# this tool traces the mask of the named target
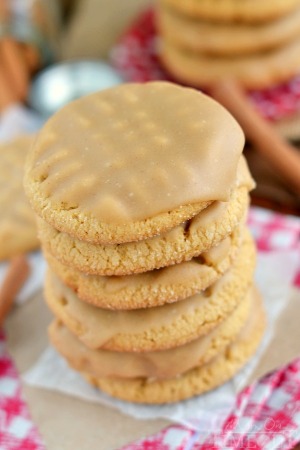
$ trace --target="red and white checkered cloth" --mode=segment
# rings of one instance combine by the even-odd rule
[[[237,398],[236,407],[226,420],[220,432],[208,435],[205,442],[200,443],[201,436],[195,431],[179,425],[174,425],[162,431],[156,435],[124,448],[126,450],[199,450],[240,449],[244,448],[262,450],[280,449],[289,450],[300,438],[300,359],[266,377],[258,383],[243,390]],[[44,450],[44,446],[34,425],[31,420],[28,408],[21,395],[21,383],[16,369],[5,348],[4,336],[0,333],[0,450]],[[300,219],[270,212],[260,208],[251,208],[248,221],[250,227],[254,235],[260,251],[267,251],[279,249],[300,249]]]
[[[248,224],[255,239],[258,250],[262,252],[278,250],[298,250],[300,255],[300,218],[295,217],[272,212],[262,208],[252,207],[249,212],[248,219]],[[298,287],[300,287],[300,266],[294,284]]]
[[[300,358],[281,369],[276,371],[241,391],[236,400],[236,404],[232,412],[226,419],[218,431],[209,430],[205,433],[178,425],[173,425],[164,429],[155,435],[125,446],[121,450],[236,450],[241,449],[264,450],[273,450],[277,449],[286,450],[292,449],[300,440]]]
[[[153,9],[146,11],[139,16],[133,24],[122,37],[111,53],[111,59],[112,63],[126,81],[131,81],[142,82],[156,80],[165,80],[174,81],[162,66],[159,59],[157,40],[157,32],[155,26],[155,17]],[[248,93],[250,97],[263,116],[271,120],[277,120],[292,114],[296,111],[300,111],[300,75],[287,82],[262,91],[253,91]]]
[[[31,420],[28,408],[22,397],[21,390],[21,384],[19,376],[13,362],[7,353],[5,347],[5,341],[4,336],[1,332],[0,337],[0,450],[44,450],[45,448],[41,440],[36,427]]]

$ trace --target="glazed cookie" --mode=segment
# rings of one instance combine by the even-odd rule
[[[22,182],[24,174],[24,165],[26,156],[33,141],[33,136],[24,136],[6,143],[0,145],[0,206],[1,210],[0,221],[0,237],[1,241],[0,252],[0,261],[9,258],[17,254],[36,249],[39,245],[34,214],[31,209],[24,192]]]
[[[180,376],[164,380],[149,379],[142,377],[133,379],[107,378],[98,377],[85,371],[82,373],[90,383],[112,396],[124,400],[141,403],[159,404],[180,401],[208,391],[220,385],[228,380],[236,374],[255,352],[262,338],[265,327],[265,315],[261,302],[255,313],[250,319],[243,331],[234,343],[230,345],[221,353],[206,364],[200,366],[190,370]]]
[[[187,16],[178,14],[170,8],[161,5],[157,12],[157,19],[160,35],[169,41],[175,46],[184,49],[200,53],[224,56],[229,56],[242,55],[265,51],[286,44],[295,38],[300,36],[300,7],[289,14],[274,21],[258,24],[248,24],[237,22],[221,24],[199,20],[195,20]]]
[[[212,21],[220,21],[261,22],[268,22],[291,12],[299,6],[299,0],[264,0],[263,2],[259,0],[206,0],[160,0],[165,4],[171,6],[177,11],[192,17],[193,18],[201,18]]]
[[[206,251],[213,246],[217,245],[231,233],[245,217],[249,201],[248,190],[245,186],[235,190],[229,202],[215,202],[191,220],[182,224],[159,236],[143,241],[114,245],[97,245],[78,240],[67,234],[58,231],[41,219],[38,222],[39,235],[44,249],[64,264],[87,274],[102,275],[127,275],[140,273],[187,261]]]
[[[214,201],[227,201],[234,187],[238,163],[244,144],[244,136],[240,127],[227,110],[210,98],[192,89],[165,82],[139,83],[125,84],[81,98],[69,104],[51,117],[39,134],[27,162],[25,186],[29,198],[37,214],[58,230],[92,243],[111,244],[142,240],[162,233],[193,217]]]
[[[216,246],[189,261],[145,273],[120,277],[116,276],[107,276],[87,275],[61,263],[48,252],[43,252],[51,269],[64,283],[75,291],[80,299],[101,308],[125,310],[153,307],[177,301],[193,295],[200,291],[205,289],[217,280],[231,265],[248,230],[238,228]]]
[[[249,317],[250,311],[254,314],[260,304],[252,288],[245,298],[229,316],[218,326],[208,334],[185,345],[169,350],[164,350],[156,352],[138,353],[123,353],[104,350],[92,350],[85,347],[63,324],[58,321],[53,322],[49,329],[50,340],[59,353],[63,355],[71,366],[79,372],[87,372],[95,376],[100,377],[135,378],[140,377],[162,379],[173,378],[209,361],[221,352],[237,338]]]
[[[95,349],[100,348],[118,351],[140,352],[153,351],[171,348],[184,344],[203,335],[211,330],[227,317],[245,296],[250,285],[253,274],[255,262],[255,248],[252,240],[248,238],[244,242],[232,267],[214,284],[202,292],[179,302],[151,308],[127,311],[110,311],[93,306],[81,301],[72,290],[67,287],[52,273],[48,272],[45,287],[45,295],[48,305],[57,318],[63,322],[71,332],[75,334],[87,347]]]
[[[167,40],[163,40],[161,47],[160,55],[162,62],[169,72],[173,74],[177,79],[189,84],[200,87],[207,86],[216,83],[221,79],[233,77],[241,83],[246,89],[262,89],[288,80],[300,71],[300,61],[298,57],[300,50],[300,38],[292,42],[273,50],[250,55],[231,57],[222,57],[218,56],[201,54],[196,52],[190,52],[177,48],[174,44]]]

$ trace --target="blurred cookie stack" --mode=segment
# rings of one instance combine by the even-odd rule
[[[242,130],[227,111],[211,99],[193,90],[166,83],[156,83],[124,85],[83,98],[68,105],[50,119],[40,133],[28,160],[25,183],[27,194],[39,218],[39,233],[49,268],[45,289],[46,301],[56,317],[50,328],[50,338],[57,350],[91,383],[113,396],[130,401],[150,403],[174,402],[209,390],[229,379],[243,366],[258,346],[264,327],[264,315],[260,297],[253,284],[255,248],[245,224],[249,195],[253,182],[242,154],[244,142]]]
[[[39,245],[35,220],[35,216],[25,195],[23,187],[24,167],[26,157],[33,142],[33,136],[25,135],[0,144],[0,205],[1,209],[0,222],[0,237],[1,241],[0,252],[0,261],[12,258],[17,255],[37,249]]]
[[[168,70],[178,79],[193,86],[204,87],[216,82],[223,78],[232,77],[240,81],[245,88],[252,89],[262,89],[288,80],[300,72],[300,0],[267,0],[262,2],[258,0],[200,0],[158,0],[157,17],[158,27],[162,42],[161,55],[162,61]]]

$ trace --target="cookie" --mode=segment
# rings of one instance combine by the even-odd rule
[[[49,307],[57,318],[88,347],[94,349],[101,348],[116,351],[143,352],[161,350],[175,347],[191,341],[210,331],[229,315],[244,297],[250,285],[253,274],[255,262],[255,248],[252,240],[249,236],[244,241],[232,267],[215,283],[206,290],[184,300],[174,303],[152,308],[127,311],[112,311],[98,308],[81,301],[72,290],[65,286],[54,274],[49,271],[45,285],[45,297]]]
[[[131,379],[110,378],[98,377],[85,371],[81,372],[89,382],[111,396],[124,400],[140,403],[158,404],[175,402],[189,398],[203,393],[215,388],[227,381],[237,373],[246,363],[256,350],[262,338],[265,327],[265,317],[263,308],[261,302],[257,308],[256,313],[251,317],[244,330],[239,336],[235,342],[231,344],[223,351],[218,355],[207,363],[198,367],[194,368],[179,376],[169,379],[163,380],[149,379],[142,377]]]
[[[214,283],[231,265],[247,232],[238,228],[216,246],[189,261],[145,273],[120,277],[110,276],[87,275],[61,263],[46,251],[44,255],[51,269],[64,283],[75,291],[80,299],[101,308],[125,310],[158,306],[180,300],[193,295]]]
[[[245,217],[249,201],[248,190],[245,186],[235,190],[229,202],[215,202],[194,218],[159,236],[143,241],[114,245],[97,245],[78,240],[67,234],[60,232],[41,219],[38,222],[39,235],[44,249],[64,264],[87,274],[102,275],[127,275],[140,273],[187,261],[206,251],[213,246],[217,245],[231,233]]]
[[[25,187],[29,198],[36,213],[58,230],[92,243],[111,244],[142,240],[162,233],[193,217],[213,201],[227,201],[235,184],[237,166],[244,144],[244,136],[240,127],[227,110],[210,98],[192,89],[165,82],[139,83],[125,84],[81,98],[67,105],[50,118],[39,134],[27,161]]]
[[[185,83],[200,87],[208,87],[222,79],[232,77],[238,81],[247,89],[262,89],[285,82],[297,74],[300,70],[300,62],[299,58],[300,48],[300,37],[292,42],[282,46],[276,49],[251,55],[231,57],[223,57],[217,56],[185,51],[177,47],[169,41],[163,40],[160,51],[160,57],[163,64],[170,73],[179,80]]]
[[[243,55],[266,51],[286,44],[295,38],[300,36],[300,9],[299,7],[287,15],[271,22],[256,24],[247,24],[238,22],[222,23],[217,23],[199,20],[195,20],[187,16],[178,13],[170,8],[161,5],[157,11],[157,22],[160,35],[169,41],[175,46],[179,48],[210,55],[228,56]]]
[[[24,165],[26,156],[33,141],[33,136],[24,136],[6,143],[0,145],[0,206],[1,210],[0,223],[0,237],[1,241],[0,252],[0,260],[5,260],[18,254],[33,250],[38,248],[39,244],[34,214],[25,195],[22,182],[24,174]]]
[[[259,0],[200,0],[187,0],[183,1],[179,0],[161,0],[163,4],[169,5],[177,11],[187,15],[193,18],[197,17],[211,21],[224,21],[259,22],[268,22],[292,12],[299,6],[299,0],[264,0],[263,2]]]
[[[50,340],[59,353],[63,355],[71,366],[79,372],[87,372],[95,376],[100,377],[135,378],[140,377],[162,379],[173,378],[209,361],[221,352],[237,338],[249,317],[250,311],[252,315],[259,304],[252,288],[245,298],[229,316],[218,326],[206,335],[187,344],[173,349],[155,352],[139,353],[123,353],[104,350],[92,350],[87,348],[60,322],[56,320],[51,325],[49,329]]]

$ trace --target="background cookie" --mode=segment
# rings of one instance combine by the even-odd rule
[[[189,52],[178,48],[169,41],[162,41],[160,56],[162,62],[169,71],[181,81],[194,86],[203,87],[216,83],[223,78],[233,77],[241,83],[246,89],[263,89],[275,84],[283,82],[288,80],[298,73],[300,69],[300,62],[299,58],[300,48],[300,39],[298,38],[292,42],[273,50],[249,55],[233,57],[223,57],[210,55],[206,55],[194,52]]]
[[[44,254],[51,269],[64,283],[75,291],[80,299],[101,308],[126,310],[127,309],[136,309],[157,306],[174,302],[193,295],[198,292],[205,289],[218,279],[231,265],[247,232],[238,228],[229,236],[222,241],[216,246],[187,262],[140,274],[124,276],[107,276],[87,275],[61,263],[46,251]]]
[[[251,283],[255,262],[255,249],[253,241],[249,238],[244,241],[239,253],[233,265],[223,277],[205,291],[181,301],[153,308],[128,311],[113,311],[101,309],[83,302],[52,273],[48,272],[45,287],[45,297],[48,305],[54,314],[88,347],[96,349],[100,348],[118,351],[138,352],[159,350],[176,347],[199,337],[215,327],[244,299]]]
[[[284,15],[294,10],[299,4],[299,0],[264,0],[263,2],[259,0],[200,0],[163,0],[163,3],[171,6],[176,10],[188,15],[194,18],[197,17],[214,21],[226,21],[261,22],[272,20]]]
[[[24,167],[26,156],[33,141],[33,136],[24,136],[0,145],[0,206],[1,210],[0,219],[0,238],[1,242],[0,251],[0,260],[9,258],[17,254],[29,251],[35,249],[40,245],[37,236],[37,231],[34,214],[25,195],[23,187]]]
[[[166,7],[160,4],[156,16],[160,35],[180,48],[201,53],[224,56],[229,56],[242,55],[265,51],[286,44],[296,37],[300,37],[300,8],[298,7],[290,13],[273,21],[264,23],[247,24],[238,22],[219,23],[197,20],[183,14],[179,14],[171,8]]]
[[[243,132],[233,117],[219,104],[210,98],[192,89],[165,82],[139,83],[125,84],[81,98],[69,104],[49,119],[39,134],[27,161],[26,190],[35,211],[55,228],[89,242],[106,244],[136,241],[159,234],[196,215],[212,201],[227,201],[235,182],[238,163],[244,144]]]
[[[105,378],[99,378],[85,372],[83,374],[90,383],[112,396],[125,400],[141,403],[152,403],[156,404],[169,403],[189,398],[206,392],[216,387],[230,379],[248,360],[256,350],[261,340],[265,326],[265,315],[261,304],[250,322],[249,321],[247,329],[243,335],[238,338],[236,342],[227,347],[226,350],[206,364],[191,370],[180,376],[167,380],[148,380],[144,378],[131,379]]]

